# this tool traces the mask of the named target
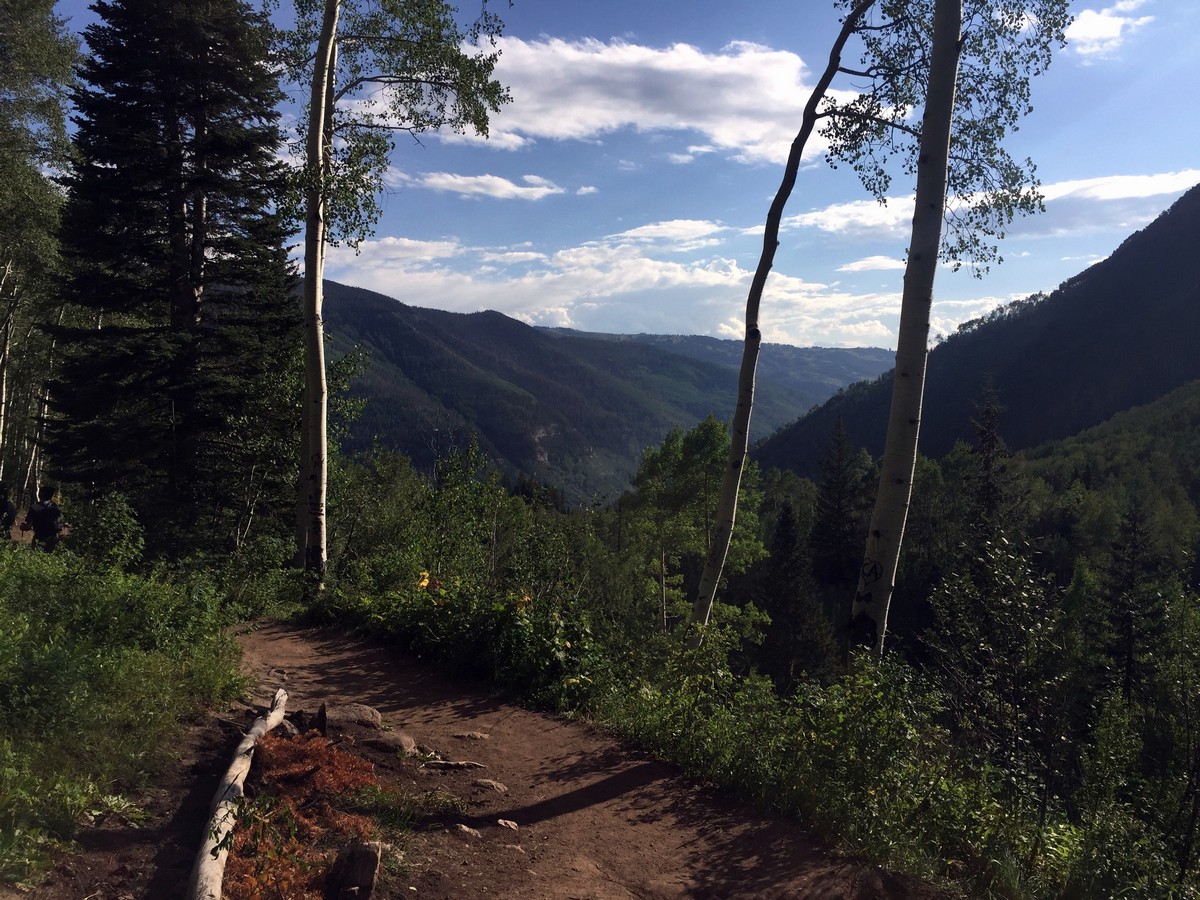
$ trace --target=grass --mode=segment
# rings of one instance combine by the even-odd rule
[[[180,721],[201,706],[226,699],[238,691],[235,645],[222,635],[220,599],[209,584],[164,573],[133,575],[101,568],[66,551],[52,555],[19,549],[0,553],[0,735],[0,881],[19,883],[35,878],[46,866],[54,850],[69,843],[81,821],[98,811],[115,810],[134,815],[122,793],[145,782],[164,759],[163,748]]]

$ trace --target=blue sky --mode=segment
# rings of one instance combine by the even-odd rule
[[[837,13],[827,0],[607,0],[517,0],[504,14],[506,29],[497,76],[511,87],[513,102],[494,118],[489,141],[430,135],[418,143],[402,138],[394,154],[377,234],[357,250],[332,250],[327,277],[387,293],[409,304],[465,312],[492,308],[527,322],[609,332],[689,333],[741,338],[746,291],[761,249],[761,227],[806,100],[838,27]],[[1017,223],[1000,249],[1006,260],[981,279],[942,268],[935,287],[932,333],[943,333],[1001,303],[1048,289],[1109,254],[1128,234],[1148,223],[1200,178],[1200,39],[1200,4],[1170,0],[1075,0],[1068,46],[1034,85],[1034,111],[1008,145],[1014,157],[1035,159],[1047,199],[1047,213]],[[766,340],[806,346],[894,346],[912,185],[897,178],[887,207],[871,202],[849,169],[830,170],[813,141],[785,215],[785,228],[760,317]],[[60,3],[59,13],[82,23],[82,2]]]

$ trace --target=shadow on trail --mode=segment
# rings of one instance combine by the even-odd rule
[[[706,898],[811,898],[815,900],[932,900],[949,896],[931,885],[893,875],[852,860],[833,857],[796,823],[765,814],[681,776],[675,769],[610,738],[548,716],[538,716],[509,704],[500,696],[482,694],[479,684],[458,683],[388,645],[357,640],[336,632],[267,623],[263,635],[304,652],[290,682],[288,671],[268,672],[267,680],[277,675],[283,687],[296,693],[297,708],[313,708],[323,700],[368,703],[401,727],[426,727],[446,741],[459,726],[466,732],[474,720],[492,730],[493,741],[472,745],[470,752],[507,777],[516,777],[523,799],[505,798],[461,821],[493,835],[500,830],[496,819],[514,820],[520,828],[539,825],[543,841],[548,829],[576,842],[565,849],[591,857],[602,867],[617,866],[617,858],[598,845],[618,834],[626,847],[622,860],[638,859],[640,850],[630,853],[629,846],[644,846],[641,863],[624,864],[620,883],[634,896]],[[512,753],[518,737],[523,750]]]

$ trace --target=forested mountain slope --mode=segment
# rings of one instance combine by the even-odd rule
[[[510,474],[526,473],[579,499],[624,490],[644,448],[658,443],[673,426],[690,427],[709,413],[726,418],[735,401],[736,369],[716,356],[714,361],[672,352],[649,341],[617,340],[536,329],[494,311],[462,314],[409,306],[378,293],[327,282],[327,325],[341,351],[357,343],[370,354],[364,372],[352,385],[353,394],[367,400],[363,414],[351,430],[350,445],[361,447],[376,439],[409,455],[420,466],[429,466],[437,456],[464,447],[474,434],[485,453]],[[756,434],[764,436],[842,385],[881,371],[886,363],[878,354],[823,350],[811,354],[819,362],[808,365],[807,388],[768,378],[763,382],[755,418]]]
[[[862,373],[880,374],[891,368],[894,362],[894,351],[874,347],[852,348],[797,347],[793,345],[765,343],[761,349],[756,375],[756,403],[773,410],[772,399],[785,387],[794,390],[803,411],[824,401],[839,389],[862,378]],[[581,337],[605,341],[645,343],[675,354],[736,370],[741,365],[744,344],[741,340],[720,339],[701,335],[609,334],[554,328],[544,330],[551,335]],[[754,431],[768,434],[756,420]]]
[[[970,432],[970,420],[986,379],[991,379],[1006,410],[1001,422],[1002,437],[1016,450],[1074,434],[1126,409],[1150,402],[1200,375],[1200,356],[1195,347],[1200,322],[1200,188],[1193,188],[1153,223],[1130,237],[1108,258],[1062,284],[1050,297],[1022,301],[964,328],[930,352],[921,435],[921,451],[939,457]],[[761,463],[812,474],[839,416],[853,444],[881,454],[892,383],[891,373],[873,383],[855,385],[764,442],[755,453]]]

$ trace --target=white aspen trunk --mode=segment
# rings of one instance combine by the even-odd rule
[[[0,377],[0,483],[4,477],[4,464],[7,454],[8,445],[7,434],[9,401],[8,378],[11,342],[12,321],[10,317],[0,330]]]
[[[333,85],[336,63],[336,37],[341,0],[325,0],[324,13],[312,80],[306,152],[309,182],[306,189],[305,268],[304,293],[305,343],[305,381],[301,470],[301,505],[305,523],[303,544],[298,547],[306,570],[323,579],[327,562],[326,511],[327,471],[327,386],[325,370],[323,320],[323,274],[326,232],[325,209],[332,137],[330,127],[334,97]]]
[[[11,400],[8,386],[11,356],[12,334],[17,310],[19,306],[19,295],[14,284],[13,296],[0,329],[0,482],[4,480],[6,462],[10,443],[8,437]],[[4,283],[7,279],[10,263],[0,281],[0,291],[3,290]]]
[[[915,467],[928,346],[929,318],[944,217],[948,162],[961,42],[962,0],[936,0],[928,87],[920,137],[915,206],[908,257],[905,271],[893,391],[880,480],[847,636],[848,641],[872,644],[878,653],[883,650],[890,604],[911,494]]]
[[[42,382],[36,418],[36,425],[31,443],[29,463],[26,472],[22,488],[24,496],[29,497],[31,501],[36,500],[37,487],[41,480],[41,447],[43,442],[44,428],[49,402],[49,389],[47,380]],[[56,340],[52,340],[47,355],[47,371],[53,363],[56,347]],[[56,326],[61,324],[65,315],[66,305],[61,305],[55,321]]]
[[[743,359],[739,370],[738,397],[731,429],[731,442],[727,466],[722,480],[716,517],[716,527],[689,620],[689,646],[698,646],[702,636],[702,627],[707,625],[734,532],[740,483],[748,452],[750,423],[754,396],[756,370],[761,344],[759,313],[761,299],[779,242],[778,237],[783,211],[794,187],[803,151],[817,120],[818,108],[841,64],[841,54],[847,41],[875,0],[861,0],[847,16],[831,50],[826,69],[811,94],[804,110],[801,129],[792,143],[784,177],[767,215],[763,247],[747,300]]]

